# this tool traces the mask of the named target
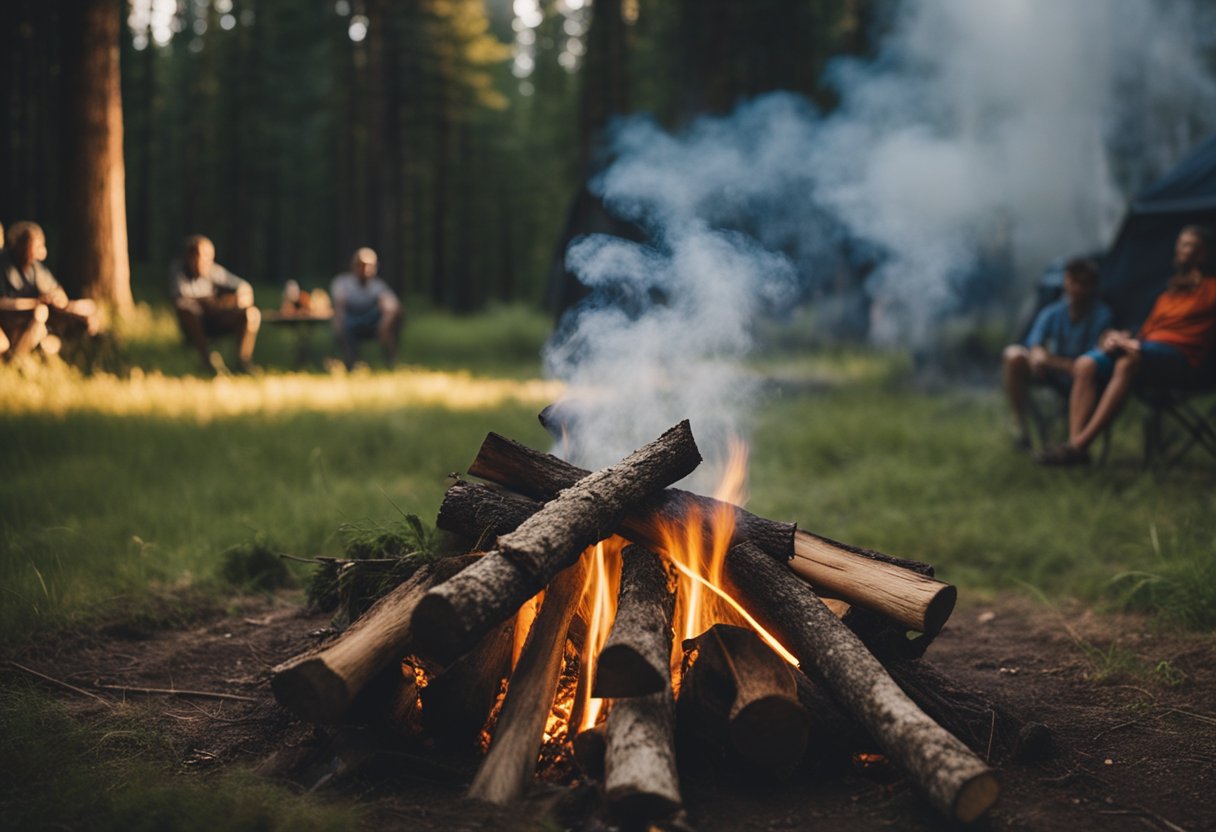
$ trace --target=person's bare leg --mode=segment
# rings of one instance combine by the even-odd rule
[[[384,358],[388,367],[392,368],[395,364],[400,334],[402,319],[401,307],[397,306],[389,309],[382,315],[378,327],[378,338]]]
[[[204,327],[201,307],[195,303],[179,300],[175,305],[179,326],[187,343],[195,348],[204,367],[210,368],[209,346]]]
[[[1069,423],[1068,435],[1070,444],[1075,445],[1075,439],[1089,420],[1097,403],[1100,384],[1097,363],[1091,357],[1083,355],[1075,359],[1073,367],[1073,382],[1070,390],[1068,415]]]
[[[1029,352],[1024,346],[1014,344],[1005,348],[1003,355],[1003,374],[1004,386],[1009,405],[1016,421],[1017,429],[1020,437],[1028,437],[1028,428],[1026,414],[1030,375]]]
[[[46,322],[49,317],[49,309],[46,305],[39,303],[32,311],[30,321],[21,329],[14,339],[8,357],[17,357],[28,354],[38,347],[48,333]]]
[[[1092,415],[1081,430],[1070,440],[1070,444],[1077,449],[1085,449],[1113,420],[1128,397],[1141,365],[1141,356],[1137,353],[1127,353],[1117,359],[1112,377],[1102,394]]]
[[[245,315],[244,326],[240,336],[238,352],[238,359],[243,368],[252,364],[253,353],[261,321],[260,310],[253,306],[244,308]]]

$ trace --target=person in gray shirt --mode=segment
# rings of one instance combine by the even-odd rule
[[[203,235],[192,235],[185,240],[182,260],[172,266],[170,292],[184,338],[196,350],[205,369],[217,373],[227,372],[221,353],[210,349],[209,339],[217,335],[234,334],[238,337],[238,369],[243,372],[251,372],[254,348],[261,321],[260,311],[254,306],[254,297],[251,285],[215,262],[215,248],[211,240]]]
[[[375,251],[366,247],[357,249],[352,258],[351,271],[337,275],[331,283],[331,295],[334,309],[333,330],[347,368],[351,369],[357,360],[359,341],[375,338],[379,341],[386,362],[390,368],[395,362],[403,316],[402,304],[387,283],[377,275],[378,259]]]

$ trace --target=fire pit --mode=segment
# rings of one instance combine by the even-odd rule
[[[338,637],[275,668],[271,686],[280,704],[317,723],[378,722],[398,727],[405,742],[424,742],[486,753],[467,793],[473,798],[506,805],[521,798],[540,771],[575,764],[599,785],[611,816],[632,823],[663,822],[681,811],[679,759],[696,746],[721,750],[757,771],[787,772],[809,753],[851,755],[860,762],[890,761],[941,815],[965,823],[983,816],[997,799],[998,785],[984,758],[1015,751],[1018,725],[980,696],[951,687],[918,659],[953,611],[955,588],[934,579],[931,566],[859,549],[739,509],[743,454],[714,499],[670,488],[701,461],[686,421],[618,463],[592,474],[491,433],[469,471],[494,485],[455,481],[445,497],[437,525],[473,542],[474,553],[435,560],[382,598]]]

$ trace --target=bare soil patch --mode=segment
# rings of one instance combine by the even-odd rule
[[[980,828],[996,830],[1216,830],[1212,791],[1216,781],[1216,640],[1212,636],[1156,632],[1150,621],[1132,616],[1100,615],[1077,605],[1054,610],[1020,598],[1005,597],[992,604],[959,610],[925,657],[943,673],[984,693],[1026,719],[1045,723],[1053,733],[1053,754],[1033,763],[1006,763],[997,768],[1003,796]],[[605,828],[594,784],[578,781],[539,785],[526,806],[507,811],[471,804],[461,798],[477,764],[476,757],[455,758],[421,747],[381,756],[347,775],[343,767],[359,757],[359,738],[335,750],[329,738],[276,706],[268,685],[270,667],[310,646],[327,618],[303,613],[297,596],[234,602],[229,612],[187,629],[143,632],[120,628],[32,644],[7,658],[61,681],[99,694],[105,702],[43,682],[48,693],[63,699],[82,720],[119,706],[153,725],[171,739],[181,774],[200,777],[237,765],[254,767],[266,776],[361,801],[371,825],[393,829],[531,829],[543,825],[588,829]],[[717,760],[699,760],[682,771],[688,826],[701,830],[789,830],[800,828],[938,830],[944,824],[886,766],[826,772],[809,763],[774,783]],[[98,685],[214,692],[252,700],[123,692]]]

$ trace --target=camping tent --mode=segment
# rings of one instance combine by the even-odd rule
[[[1212,134],[1170,171],[1137,195],[1132,201],[1111,249],[1102,259],[1102,294],[1112,308],[1119,324],[1134,329],[1142,322],[1169,279],[1175,241],[1182,228],[1190,224],[1201,224],[1216,228],[1216,134]]]

